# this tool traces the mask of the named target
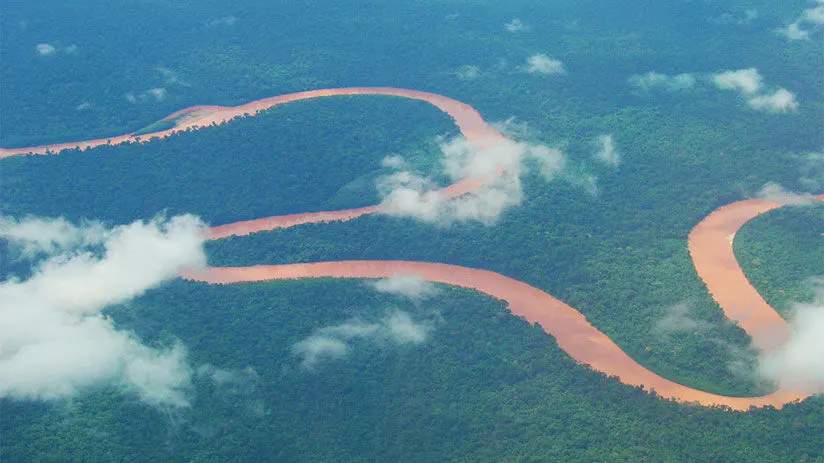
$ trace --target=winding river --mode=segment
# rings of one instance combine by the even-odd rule
[[[580,312],[544,291],[495,272],[439,263],[386,260],[382,261],[338,261],[240,267],[211,267],[181,272],[184,278],[218,284],[271,280],[326,277],[349,278],[382,278],[398,273],[418,275],[429,281],[470,288],[507,301],[509,310],[531,323],[539,323],[543,330],[556,338],[559,346],[577,361],[607,375],[617,377],[621,382],[651,390],[662,397],[705,405],[720,405],[739,410],[768,405],[776,407],[811,396],[808,392],[793,390],[781,385],[772,394],[756,397],[735,397],[713,394],[676,383],[654,373],[633,360],[610,339],[587,321]],[[733,253],[732,240],[738,229],[755,216],[783,205],[779,200],[749,199],[726,205],[712,212],[692,229],[688,238],[689,251],[697,272],[727,317],[734,321],[752,337],[754,345],[761,350],[775,349],[785,343],[790,331],[788,324],[764,300],[746,278]],[[341,95],[389,95],[425,101],[451,116],[464,136],[478,147],[502,141],[504,137],[484,120],[476,110],[467,104],[441,95],[413,90],[384,87],[356,87],[307,91],[261,99],[237,107],[195,106],[174,113],[163,119],[176,118],[176,127],[140,137],[130,134],[108,138],[20,148],[0,149],[0,157],[27,154],[55,154],[66,149],[84,149],[107,144],[147,143],[156,137],[165,137],[178,132],[226,122],[239,116],[254,115],[275,105],[298,100]],[[363,215],[380,212],[380,205],[350,209],[274,216],[216,226],[209,229],[210,240],[234,235],[242,235],[305,223],[347,220]],[[440,190],[445,198],[463,195],[482,184],[475,179],[465,179]]]

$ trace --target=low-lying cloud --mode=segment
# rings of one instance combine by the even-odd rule
[[[755,96],[747,100],[747,104],[754,110],[763,111],[771,113],[784,113],[796,111],[798,108],[798,104],[793,93],[783,88],[781,88],[770,94]]]
[[[815,295],[812,303],[796,303],[792,308],[792,314],[789,319],[791,334],[786,343],[773,351],[764,353],[760,356],[758,370],[761,377],[778,382],[786,386],[799,388],[807,392],[816,393],[824,393],[824,279],[819,278],[810,281]]]
[[[72,44],[64,47],[47,43],[41,43],[36,45],[35,49],[38,55],[43,56],[53,56],[59,53],[70,55],[74,55],[79,52],[79,48],[76,44]]]
[[[236,24],[238,20],[238,18],[232,15],[229,15],[215,19],[214,19],[206,23],[206,26],[210,28],[219,27],[232,26]]]
[[[433,283],[424,279],[420,275],[393,273],[390,277],[379,279],[370,284],[379,292],[393,294],[403,296],[409,299],[418,300],[429,298],[437,294],[437,289]]]
[[[712,81],[716,87],[722,90],[736,91],[745,98],[749,107],[753,110],[777,114],[797,111],[799,105],[793,93],[786,89],[780,88],[771,93],[762,93],[763,79],[755,67],[737,70],[717,73],[712,76]]]
[[[724,13],[718,16],[709,18],[708,21],[711,23],[721,25],[727,25],[731,24],[736,25],[747,25],[759,17],[758,11],[754,9],[746,9],[736,12],[730,12]]]
[[[683,73],[672,76],[652,71],[641,75],[634,75],[629,78],[629,84],[643,91],[648,92],[655,90],[661,90],[669,92],[675,92],[688,90],[694,87],[696,80],[692,74],[688,73]]]
[[[812,204],[814,199],[811,194],[801,193],[797,193],[784,189],[780,184],[773,182],[768,182],[755,194],[757,198],[775,201],[785,204],[792,205],[799,205]]]
[[[713,75],[712,80],[715,85],[720,89],[727,90],[733,90],[748,94],[753,94],[759,91],[763,80],[756,68],[748,68],[738,70],[721,72]]]
[[[824,189],[824,152],[819,152],[815,153],[809,153],[801,157],[801,174],[800,183],[810,190],[813,191],[818,191]]]
[[[154,68],[162,77],[166,85],[177,85],[185,87],[191,87],[191,85],[182,78],[178,72],[168,68],[160,66]]]
[[[759,384],[776,384],[813,394],[824,393],[824,277],[818,277],[809,281],[815,295],[812,302],[793,304],[789,318],[790,334],[784,345],[767,352],[753,348],[745,349],[708,334],[713,331],[713,324],[691,316],[688,306],[682,304],[668,308],[652,329],[652,335],[667,336],[679,333],[694,333],[705,336],[707,340],[723,347],[728,351],[730,360],[728,367],[730,371],[740,377],[755,381]],[[748,365],[756,365],[755,371]]]
[[[785,36],[789,41],[804,40],[810,40],[811,31],[818,29],[824,24],[824,0],[817,0],[818,6],[806,9],[802,13],[795,21],[784,27],[777,30],[778,33]]]
[[[527,58],[526,72],[533,74],[548,75],[554,75],[565,74],[566,72],[562,61],[548,57],[547,55],[541,54],[536,54]]]
[[[408,313],[400,310],[394,310],[389,312],[380,320],[376,322],[368,322],[362,319],[356,318],[342,324],[324,327],[316,330],[308,337],[298,342],[292,346],[292,352],[301,358],[301,366],[306,369],[313,369],[322,362],[342,359],[348,355],[356,341],[367,342],[391,343],[397,345],[419,345],[426,341],[429,333],[433,328],[428,322],[415,322]]]
[[[513,33],[524,32],[528,32],[531,28],[521,20],[517,18],[515,18],[504,25],[505,29],[509,32]]]
[[[142,343],[133,332],[117,329],[114,322],[102,312],[106,307],[127,301],[164,281],[174,278],[181,268],[205,265],[203,223],[194,216],[184,215],[166,219],[161,217],[112,228],[94,222],[76,226],[61,219],[4,219],[0,228],[0,238],[7,240],[12,250],[19,249],[21,258],[36,256],[40,259],[28,279],[7,279],[0,286],[0,397],[31,400],[48,400],[72,397],[88,388],[103,385],[114,385],[152,405],[186,406],[191,371],[186,361],[186,350],[180,343],[164,348],[150,347]]]
[[[613,138],[611,134],[604,134],[597,137],[596,142],[597,149],[594,155],[595,160],[603,164],[613,167],[617,167],[621,161],[621,156],[615,147]]]
[[[688,306],[684,304],[679,304],[666,309],[663,317],[657,321],[653,328],[654,333],[663,334],[686,332],[693,332],[706,329],[710,325],[706,321],[697,319],[691,316]]]
[[[168,95],[168,91],[164,88],[158,87],[156,88],[152,88],[136,94],[131,92],[125,94],[125,99],[132,104],[151,102],[159,102],[165,100]]]
[[[478,78],[481,74],[481,70],[478,66],[472,65],[464,65],[457,69],[454,74],[458,79],[463,80],[473,80]]]
[[[412,217],[428,222],[445,225],[455,222],[476,221],[486,224],[493,224],[504,210],[521,203],[523,196],[521,176],[528,171],[530,165],[537,168],[545,179],[552,180],[561,173],[566,163],[566,157],[560,150],[542,145],[503,139],[479,148],[461,136],[442,143],[440,147],[443,154],[441,161],[442,173],[448,177],[452,183],[464,180],[477,183],[467,193],[450,198],[437,187],[433,179],[407,170],[397,170],[378,179],[376,186],[382,199],[379,208],[380,212],[390,215]],[[391,163],[399,162],[394,157]]]
[[[55,46],[46,43],[36,44],[36,50],[39,55],[44,56],[50,56],[56,54],[57,50]]]

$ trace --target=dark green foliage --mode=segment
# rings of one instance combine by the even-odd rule
[[[792,302],[808,302],[813,298],[811,277],[824,277],[824,204],[811,204],[778,209],[770,212],[746,225],[737,233],[734,241],[736,254],[746,275],[765,300],[784,314],[788,314]]]
[[[572,361],[543,331],[507,314],[499,302],[468,291],[442,287],[439,295],[418,305],[375,293],[359,280],[319,280],[220,286],[175,281],[111,313],[148,340],[178,337],[189,347],[193,365],[211,364],[232,373],[232,379],[219,383],[207,374],[197,374],[191,409],[163,411],[142,406],[107,389],[82,396],[69,405],[46,406],[3,401],[4,461],[63,459],[90,461],[135,459],[143,461],[381,461],[510,460],[529,459],[571,461],[812,461],[818,453],[822,424],[819,399],[777,410],[766,409],[745,413],[673,404],[599,374]],[[378,342],[352,343],[346,359],[319,363],[312,371],[303,370],[289,348],[321,327],[343,323],[357,317],[373,322],[392,307],[408,311],[416,322],[428,320],[434,328],[425,344],[398,346]]]
[[[311,1],[84,1],[71,3],[51,1],[3,3],[0,23],[2,147],[113,136],[144,128],[174,111],[196,104],[236,105],[261,97],[324,87],[390,85],[440,93],[469,103],[491,122],[515,118],[529,127],[525,138],[566,148],[570,167],[563,178],[547,184],[534,173],[524,176],[526,199],[491,227],[463,223],[444,227],[388,217],[366,217],[346,223],[320,224],[210,243],[207,251],[214,266],[339,259],[406,259],[445,262],[493,270],[539,287],[571,304],[644,366],[678,382],[726,394],[753,395],[766,389],[750,376],[755,355],[744,332],[725,320],[694,272],[686,248],[687,233],[701,218],[720,205],[754,194],[769,180],[800,191],[805,153],[821,150],[824,84],[821,31],[808,42],[787,42],[773,32],[812,5],[804,0],[748,2],[760,15],[749,24],[736,24],[744,9],[735,1],[635,2],[612,0],[491,2]],[[824,414],[820,397],[784,407],[739,413],[666,402],[577,365],[540,330],[508,315],[498,301],[446,287],[437,299],[418,308],[377,295],[358,282],[325,280],[216,287],[175,281],[109,313],[119,326],[161,345],[178,337],[188,346],[192,363],[234,371],[240,382],[229,388],[197,375],[190,410],[155,411],[112,389],[93,390],[66,405],[0,401],[0,461],[821,461]],[[159,214],[196,213],[213,225],[270,215],[373,204],[381,157],[400,152],[425,174],[436,168],[437,136],[457,133],[449,118],[424,103],[388,97],[359,96],[290,103],[261,115],[152,142],[47,156],[0,159],[0,209],[10,216],[32,214],[123,223]],[[805,279],[822,274],[821,207],[778,210],[743,227],[734,242],[746,273],[767,299],[781,309],[809,296]],[[345,360],[304,373],[289,348],[317,328],[358,316],[375,320],[394,304],[436,324],[426,345],[397,347],[360,343]],[[753,113],[738,94],[716,90],[705,78],[714,72],[757,66],[770,90],[786,86],[801,102],[797,114]],[[627,78],[650,71],[697,74],[697,86],[687,93],[645,92],[629,87]],[[525,58],[537,52],[563,60],[567,75],[543,76],[524,73]],[[623,160],[616,169],[593,162],[593,138],[611,132]],[[672,306],[684,304],[701,329],[667,331],[661,324]],[[26,274],[23,262],[7,262],[5,248],[0,249],[2,273]],[[512,34],[502,25],[514,17],[532,26],[528,33]],[[478,79],[460,79],[455,73],[464,64],[480,67]],[[597,177],[599,193],[592,196],[579,186],[588,174]],[[38,43],[54,44],[54,55],[37,55]]]
[[[261,115],[234,120],[225,126],[188,131],[145,144],[103,146],[90,150],[65,152],[57,156],[16,157],[3,160],[3,213],[14,215],[32,213],[73,218],[92,218],[121,223],[152,216],[164,210],[170,214],[195,213],[211,223],[223,223],[273,215],[372,204],[378,199],[373,179],[383,172],[380,162],[383,157],[395,153],[405,154],[431,165],[437,136],[453,134],[455,130],[448,117],[427,103],[386,96],[343,97],[302,101],[275,107]]]

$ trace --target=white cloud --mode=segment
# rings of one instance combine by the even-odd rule
[[[529,31],[530,27],[521,20],[516,18],[511,21],[505,24],[505,29],[509,32],[514,33],[521,32],[525,32]]]
[[[57,48],[50,44],[45,43],[41,43],[36,45],[36,49],[38,54],[42,56],[50,56],[56,54]]]
[[[310,369],[322,361],[342,358],[346,356],[348,349],[346,342],[338,339],[327,337],[319,333],[317,333],[295,344],[292,348],[293,353],[301,357],[301,363],[304,368]]]
[[[198,218],[186,215],[168,219],[159,218],[103,230],[97,223],[86,227],[75,227],[61,220],[28,219],[18,222],[6,220],[0,236],[25,250],[37,250],[51,253],[50,257],[40,263],[29,278],[22,280],[10,279],[0,285],[0,397],[46,400],[70,397],[87,388],[103,384],[115,384],[150,404],[187,406],[185,393],[190,383],[190,371],[185,359],[185,349],[179,345],[161,349],[145,346],[133,333],[117,329],[103,311],[108,306],[126,301],[175,276],[181,268],[205,264],[203,225]],[[83,248],[96,243],[98,250]]]
[[[759,17],[758,11],[754,9],[745,9],[745,10],[732,13],[724,13],[717,17],[709,18],[709,22],[722,25],[726,24],[745,25],[750,24],[751,22]]]
[[[226,16],[212,20],[207,23],[207,27],[231,26],[233,26],[239,20],[234,16],[230,15]]]
[[[251,367],[247,367],[242,370],[227,370],[219,368],[209,364],[205,364],[196,368],[195,372],[198,376],[207,378],[219,389],[225,389],[230,391],[235,390],[242,386],[257,382],[260,379],[258,373]]]
[[[38,253],[54,254],[58,252],[66,251],[79,246],[89,246],[103,242],[109,233],[101,222],[86,222],[79,228],[63,218],[51,219],[30,217],[20,220],[10,217],[0,217],[0,237],[7,239],[12,247],[19,249],[25,258],[32,258]]]
[[[52,56],[58,53],[63,53],[69,55],[75,55],[79,52],[79,48],[76,44],[72,44],[68,46],[64,47],[57,46],[50,44],[46,43],[36,44],[36,50],[39,55],[44,56]]]
[[[523,196],[520,176],[528,171],[527,162],[536,164],[547,181],[553,179],[565,167],[565,157],[560,150],[540,145],[508,140],[501,140],[479,149],[462,137],[440,144],[444,156],[441,161],[443,172],[454,182],[465,179],[477,182],[478,186],[467,193],[453,198],[447,198],[436,187],[431,179],[408,171],[399,171],[380,178],[376,185],[382,198],[379,211],[389,215],[414,217],[428,222],[448,224],[454,221],[477,221],[487,224],[493,223],[504,210],[521,202]]]
[[[772,94],[753,96],[747,100],[748,105],[755,110],[771,113],[784,113],[796,111],[799,105],[793,93],[781,87]]]
[[[388,332],[387,335],[392,341],[398,344],[421,344],[425,341],[431,328],[429,325],[414,322],[411,318],[408,313],[401,311],[394,311],[384,320],[384,324]]]
[[[694,332],[708,327],[709,325],[706,321],[694,319],[689,313],[689,309],[684,303],[667,308],[663,317],[657,321],[653,329],[655,332],[662,333],[688,332]]]
[[[429,332],[434,328],[428,323],[418,323],[412,320],[408,313],[399,310],[395,310],[390,312],[378,322],[371,323],[360,319],[354,319],[342,324],[317,329],[308,337],[292,345],[292,352],[301,358],[301,367],[308,369],[312,369],[323,361],[341,359],[349,353],[351,343],[356,340],[379,342],[384,342],[388,341],[398,345],[412,344],[417,345],[425,342]]]
[[[754,94],[760,90],[762,83],[762,78],[755,68],[748,68],[739,70],[722,72],[713,75],[712,79],[714,84],[720,89],[725,90],[736,90],[746,94]]]
[[[801,17],[802,20],[818,25],[824,25],[824,1],[818,0],[819,6],[808,9],[804,11]]]
[[[758,198],[781,202],[781,203],[798,205],[803,204],[810,204],[813,200],[812,196],[808,194],[800,194],[785,190],[782,186],[774,182],[768,182],[756,193],[756,197]]]
[[[634,75],[629,78],[629,84],[644,91],[649,91],[657,89],[673,92],[688,90],[694,87],[696,80],[692,74],[686,73],[671,76],[653,71],[642,75]]]
[[[778,29],[777,32],[787,37],[789,41],[802,40],[809,40],[810,34],[810,29],[817,29],[824,24],[824,0],[817,0],[818,6],[806,9],[801,14],[795,21],[783,28]]]
[[[382,198],[380,206],[381,212],[391,215],[415,217],[425,221],[433,222],[438,221],[442,213],[442,205],[445,201],[441,194],[437,191],[434,183],[429,179],[407,171],[399,171],[378,179],[376,186]]]
[[[594,155],[594,158],[598,161],[609,166],[616,167],[621,163],[621,155],[615,148],[613,139],[611,134],[601,135],[595,140],[598,146],[598,149]]]
[[[761,354],[758,371],[762,377],[774,381],[780,381],[784,386],[796,387],[812,393],[824,393],[824,279],[813,280],[813,289],[816,297],[812,303],[795,304],[789,323],[792,331],[786,343],[773,351]]]
[[[398,169],[403,167],[407,164],[405,160],[400,154],[393,154],[395,155],[390,155],[383,158],[381,162],[381,166],[387,168]]]
[[[527,66],[526,71],[530,73],[546,75],[564,74],[566,73],[562,61],[551,58],[543,54],[536,54],[527,58]]]
[[[124,96],[128,102],[132,103],[132,104],[149,102],[153,101],[158,102],[165,100],[168,95],[168,91],[164,88],[152,88],[150,89],[138,94],[131,92],[126,93]]]
[[[156,67],[155,69],[160,73],[164,80],[165,84],[170,85],[178,85],[186,87],[190,87],[191,85],[183,80],[180,76],[179,73],[171,69],[163,67]]]
[[[461,80],[473,80],[477,78],[481,75],[481,71],[478,66],[470,65],[464,65],[457,69],[454,74]]]
[[[437,293],[437,291],[433,283],[428,281],[417,275],[410,275],[395,273],[389,277],[378,280],[371,284],[377,291],[405,296],[410,299],[422,299],[430,297]]]
[[[713,82],[719,89],[737,91],[747,99],[747,104],[751,109],[775,114],[792,112],[796,111],[799,105],[793,93],[786,89],[780,88],[770,94],[764,93],[759,93],[762,87],[762,77],[755,68],[749,68],[734,71],[730,71],[714,74],[712,78]]]
[[[803,164],[801,167],[802,176],[800,182],[806,187],[813,191],[824,189],[824,152],[820,152],[818,153],[809,153],[803,156]]]
[[[147,90],[147,94],[152,97],[157,101],[161,101],[165,99],[167,95],[167,93],[166,89],[162,88],[154,88]]]
[[[791,41],[800,40],[809,40],[809,31],[802,29],[799,21],[796,21],[783,28],[778,29],[777,32],[787,37],[787,39]]]

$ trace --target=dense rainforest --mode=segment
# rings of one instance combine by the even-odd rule
[[[57,407],[3,401],[4,458],[8,461],[63,461],[67,455],[78,461],[136,460],[223,461],[425,461],[440,460],[665,461],[814,461],[820,451],[818,438],[824,430],[820,417],[821,399],[790,405],[780,411],[770,408],[745,413],[671,403],[608,378],[574,362],[543,331],[511,316],[495,300],[464,290],[441,288],[438,295],[417,305],[375,292],[360,280],[321,280],[216,286],[176,280],[125,306],[112,309],[124,327],[134,328],[147,339],[180,338],[192,351],[193,362],[201,365],[220,364],[223,376],[213,367],[202,368],[195,380],[195,398],[191,409],[165,411],[152,409],[104,388]],[[321,364],[306,372],[289,348],[321,325],[338,325],[356,317],[374,321],[394,307],[430,324],[432,331],[426,344],[400,347],[367,342],[352,344],[348,357]]]
[[[824,79],[822,45],[814,40],[790,43],[773,32],[809,6],[806,2],[700,0],[693,2],[416,2],[382,1],[241,2],[128,0],[122,4],[87,0],[71,5],[56,1],[4,4],[0,21],[2,148],[110,136],[142,129],[172,112],[196,104],[235,105],[266,96],[325,87],[388,85],[436,92],[467,102],[517,140],[556,147],[567,153],[566,169],[548,182],[533,167],[523,175],[524,200],[491,224],[455,222],[445,226],[378,214],[340,223],[313,224],[206,243],[209,265],[244,265],[348,259],[403,259],[450,263],[492,270],[534,285],[574,306],[640,364],[679,383],[726,395],[757,395],[775,387],[755,376],[757,355],[744,332],[725,318],[694,271],[686,246],[687,232],[717,206],[755,195],[767,182],[817,194],[824,181],[810,153],[821,152]],[[435,298],[415,303],[377,293],[361,280],[324,279],[220,286],[173,280],[105,314],[152,345],[185,344],[196,372],[189,409],[153,408],[107,385],[84,392],[71,400],[40,403],[0,398],[0,461],[818,461],[824,457],[824,405],[820,396],[783,407],[738,412],[669,402],[578,365],[540,329],[508,314],[501,301],[444,285]],[[443,143],[458,133],[450,118],[426,103],[385,96],[356,96],[294,102],[217,127],[207,127],[151,142],[0,159],[0,213],[13,217],[33,215],[120,224],[164,214],[194,213],[213,225],[271,215],[361,206],[377,202],[376,180],[389,171],[380,159],[400,153],[417,174],[439,176]],[[781,208],[752,220],[735,236],[735,253],[752,284],[789,319],[793,302],[812,300],[810,279],[824,274],[824,209],[808,205]],[[360,320],[376,322],[396,309],[429,327],[425,343],[397,346],[387,342],[355,342],[345,357],[303,369],[293,346],[320,328]],[[790,87],[800,102],[797,112],[779,115],[752,111],[737,94],[713,88],[710,73],[757,66],[767,87]],[[630,86],[631,76],[651,71],[696,74],[696,84],[684,93]],[[565,73],[544,76],[526,71],[527,57],[538,52],[563,61]],[[595,161],[593,139],[611,133],[621,164],[609,166]],[[5,280],[29,271],[0,241],[0,277]],[[666,323],[676,306],[701,329],[681,329]],[[747,7],[759,15],[743,24]],[[504,27],[515,17],[521,29]]]

